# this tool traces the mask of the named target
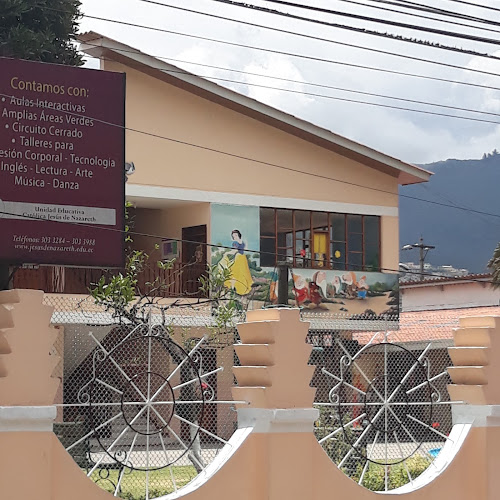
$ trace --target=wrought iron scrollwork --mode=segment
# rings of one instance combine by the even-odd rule
[[[103,453],[95,464],[96,468],[110,460],[128,469],[150,471],[167,467],[178,461],[189,452],[197,438],[203,416],[207,388],[200,376],[199,367],[188,353],[158,328],[135,330],[108,352],[101,344],[94,356],[93,377],[89,384],[80,391],[79,397],[82,402],[89,401],[89,417],[94,437],[108,458]],[[169,453],[168,442],[176,441],[181,447],[180,453]]]

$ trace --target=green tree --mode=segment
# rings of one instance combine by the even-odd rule
[[[73,42],[77,31],[81,5],[79,0],[2,0],[0,4],[0,56],[77,66],[82,65],[83,61]]]
[[[496,287],[500,287],[500,242],[496,248],[492,257],[487,266],[492,270],[492,284]]]

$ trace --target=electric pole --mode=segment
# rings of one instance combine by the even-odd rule
[[[421,236],[418,243],[404,245],[401,250],[408,250],[418,248],[419,250],[420,279],[422,281],[424,278],[424,265],[425,259],[429,250],[435,249],[435,246],[431,245],[424,244],[423,236]]]

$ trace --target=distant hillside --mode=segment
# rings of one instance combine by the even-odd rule
[[[500,214],[500,155],[495,150],[492,154],[486,155],[480,160],[460,160],[452,159],[421,166],[435,173],[427,184],[400,187],[400,237],[401,245],[417,242],[418,238],[423,235],[425,243],[435,245],[436,249],[430,251],[426,261],[435,265],[452,265],[458,268],[466,268],[473,272],[482,272],[486,270],[486,265],[500,239],[500,218],[483,215],[406,198],[403,196],[411,196],[441,203],[469,208],[491,213]],[[401,252],[400,261],[418,261],[417,250]]]

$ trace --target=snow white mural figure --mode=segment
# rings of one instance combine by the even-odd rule
[[[245,248],[245,244],[242,240],[242,234],[238,229],[234,229],[231,233],[233,251],[232,249],[224,256],[225,264],[229,265],[229,255],[234,255],[234,259],[230,269],[231,278],[224,284],[229,288],[233,288],[238,295],[246,295],[250,292],[253,281],[248,264],[248,260],[244,252]]]

